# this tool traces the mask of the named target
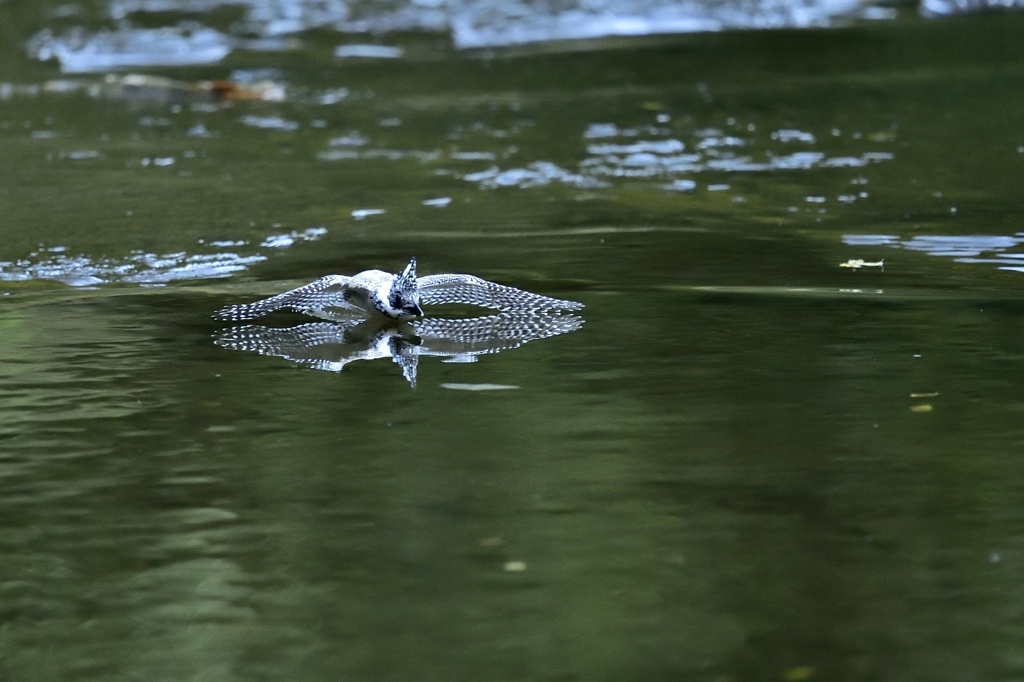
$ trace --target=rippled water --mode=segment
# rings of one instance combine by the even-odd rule
[[[793,2],[717,0],[713,2],[684,2],[661,0],[631,0],[541,3],[518,0],[409,0],[390,3],[334,0],[110,0],[101,16],[118,27],[89,31],[78,25],[61,34],[46,26],[28,44],[29,53],[42,60],[56,59],[66,73],[94,72],[116,67],[161,65],[182,66],[219,62],[235,49],[273,51],[293,49],[296,42],[281,38],[316,29],[328,28],[352,34],[377,34],[398,31],[447,32],[456,48],[485,48],[543,41],[710,31],[741,28],[770,28],[824,26],[836,19],[858,18],[892,19],[896,12],[855,0],[817,0]],[[339,46],[334,53],[340,57],[400,57],[402,48],[357,44]],[[222,31],[195,22],[193,16],[234,10],[237,20]],[[124,22],[162,14],[181,14],[182,22],[155,28],[134,27]],[[932,14],[945,14],[968,9],[936,0],[925,9]],[[85,14],[80,6],[64,5],[57,12],[65,19]]]
[[[65,73],[99,72],[116,67],[185,66],[219,62],[236,50],[280,52],[299,49],[303,31],[330,29],[353,35],[375,35],[405,31],[446,33],[458,49],[482,49],[551,41],[575,41],[616,36],[637,36],[745,29],[773,29],[823,27],[859,20],[894,20],[898,10],[862,0],[804,0],[785,2],[774,0],[565,0],[556,4],[526,0],[396,0],[388,3],[369,0],[110,0],[87,9],[79,4],[62,4],[49,11],[49,21],[27,43],[28,52],[38,60],[57,60]],[[1021,7],[1021,0],[922,0],[917,11],[928,17]],[[337,46],[335,55],[342,58],[399,58],[405,53],[401,47],[359,43]],[[103,22],[101,29],[75,24],[63,32],[53,30],[52,19],[61,24],[85,19]],[[175,17],[181,20],[153,28],[131,24]],[[197,16],[223,28],[196,22]],[[224,16],[235,20],[223,24]]]
[[[466,52],[451,17],[518,4],[141,2],[0,4],[0,20],[18,40],[0,42],[0,680],[666,679],[727,680],[1014,679],[1022,670],[1020,565],[1024,560],[1020,411],[1024,410],[1024,227],[1020,181],[1024,167],[1024,18],[1010,13],[928,20],[905,8],[881,21],[854,18],[865,8],[844,4],[846,27],[623,38]],[[410,328],[324,322],[284,311],[244,324],[213,319],[218,308],[273,295],[327,274],[401,268],[415,255],[421,274],[463,272],[587,306],[571,314],[497,319],[469,306],[437,308]],[[56,50],[113,44],[164,60],[150,39],[202,37],[207,27],[231,48],[212,65],[74,69]],[[477,25],[494,33],[568,22],[540,11]],[[433,32],[335,33],[383,21]],[[624,6],[668,17],[668,2]]]

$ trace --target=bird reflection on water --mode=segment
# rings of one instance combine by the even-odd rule
[[[256,352],[265,355],[282,357],[312,368],[336,372],[352,361],[390,358],[401,367],[404,376],[415,388],[420,355],[446,358],[445,362],[475,362],[480,355],[496,353],[518,347],[530,341],[559,335],[578,330],[584,323],[583,317],[573,314],[525,309],[471,318],[428,318],[409,321],[399,321],[377,316],[367,317],[359,315],[339,316],[332,322],[307,323],[285,328],[275,328],[259,325],[244,325],[224,329],[215,339],[215,344],[228,349]]]

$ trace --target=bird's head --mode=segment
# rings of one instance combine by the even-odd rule
[[[416,259],[413,257],[401,273],[395,276],[390,289],[388,301],[391,307],[397,314],[397,319],[411,319],[422,316],[423,312],[420,303],[420,294],[415,272],[416,264]]]

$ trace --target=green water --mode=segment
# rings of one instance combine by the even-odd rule
[[[190,81],[264,67],[289,88],[289,100],[214,106],[47,92],[29,88],[60,77],[54,65],[29,62],[17,43],[1,45],[0,81],[16,86],[0,105],[0,478],[0,677],[4,680],[926,680],[1015,679],[1024,674],[1024,337],[1023,266],[1024,18],[993,15],[949,21],[911,19],[832,30],[663,37],[483,54],[452,52],[440,37],[394,36],[407,58],[364,62],[334,60],[332,35],[310,35],[300,53],[236,53],[218,67],[147,72]],[[422,357],[414,390],[389,359],[353,363],[337,374],[213,345],[218,307],[269,295],[324,274],[399,267],[415,254],[421,273],[462,272],[585,304],[583,329],[461,364]],[[251,258],[225,277],[166,273],[203,253]],[[568,181],[491,188],[487,176],[554,163]],[[593,171],[597,164],[644,172],[678,154],[700,154],[699,168],[617,177]],[[589,146],[682,141],[684,152],[603,151]],[[263,240],[315,227],[327,233],[277,249]],[[255,128],[245,117],[279,118],[297,127]],[[739,156],[755,165],[786,157],[788,167],[737,169]],[[442,384],[516,386],[507,390],[463,391]],[[349,95],[332,105],[317,98],[343,86]],[[696,183],[691,192],[663,187],[680,179]],[[356,131],[366,144],[330,143]],[[283,327],[303,320],[285,315],[265,322]],[[854,258],[885,266],[839,267]],[[359,208],[387,211],[356,220]]]

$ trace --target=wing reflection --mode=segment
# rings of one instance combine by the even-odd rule
[[[560,335],[577,330],[585,323],[581,316],[556,312],[508,311],[500,314],[469,318],[432,318],[403,322],[374,317],[353,316],[330,322],[308,323],[286,328],[273,328],[260,325],[246,325],[227,328],[215,337],[214,344],[226,348],[282,357],[316,369],[338,372],[352,361],[390,358],[401,367],[403,374],[412,386],[416,385],[418,360],[421,355],[447,358],[446,362],[474,362],[479,355],[495,353],[518,347],[530,341]]]

